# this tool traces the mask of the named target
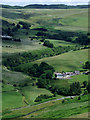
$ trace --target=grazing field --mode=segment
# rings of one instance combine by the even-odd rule
[[[52,44],[56,47],[61,46],[75,46],[77,44],[68,42],[62,40],[58,40],[50,39],[46,39],[48,40],[52,43],[54,43]]]
[[[3,68],[2,74],[2,78],[5,84],[6,83],[10,84],[14,85],[12,84],[20,85],[18,84],[22,85],[28,82],[31,83],[32,83],[32,81],[30,77],[30,76],[24,74],[20,72],[15,72],[8,70],[5,68]]]
[[[82,85],[80,86],[83,86],[83,82],[86,81],[88,82],[88,75],[76,75],[74,76],[73,76],[69,79],[60,79],[51,81],[51,84],[57,88],[69,88],[70,86],[70,84],[77,82],[78,82]]]
[[[85,62],[88,60],[88,50],[86,49],[82,50],[74,51],[70,51],[70,52],[59,55],[53,57],[49,57],[45,58],[32,62],[33,63],[38,63],[38,64],[44,61],[45,62],[46,62],[51,65],[56,69],[54,70],[58,72],[67,71],[73,71],[82,69],[82,66],[84,63]],[[81,62],[83,63],[80,63]]]
[[[77,114],[77,115],[82,114],[88,112],[88,95],[84,95],[86,96],[82,96],[80,101],[79,99],[78,101],[78,97],[76,97],[72,100],[73,99],[65,99],[65,103],[62,103],[62,100],[50,101],[42,104],[31,106],[29,108],[29,106],[26,108],[24,108],[17,110],[12,111],[10,114],[6,113],[3,117],[10,118],[18,116],[18,117],[22,116],[22,118],[67,118],[73,116]]]
[[[70,77],[72,78],[68,80],[69,83],[78,82],[82,83],[81,84],[85,81],[88,81],[88,75],[82,74],[84,75],[77,75]]]
[[[54,80],[50,83],[57,88],[69,88],[70,85],[67,79],[65,80],[60,79],[58,80]]]
[[[19,92],[15,91],[6,91],[8,92],[3,92],[2,95],[2,109],[5,110],[12,109],[13,108],[17,108],[23,106],[25,106],[26,105],[23,100],[23,97]]]
[[[2,96],[3,94],[2,98],[3,102],[2,108],[3,106],[3,110],[6,109],[16,108],[19,107],[24,106],[26,105],[25,101],[27,101],[28,104],[34,104],[34,100],[37,99],[35,98],[42,94],[45,94],[50,96],[54,95],[51,92],[45,89],[39,88],[36,87],[38,86],[32,86],[32,85],[35,81],[32,80],[30,76],[24,74],[19,72],[15,72],[8,70],[5,68],[3,68],[2,77],[3,77],[2,92],[3,90]],[[16,102],[17,104],[15,107]],[[28,84],[28,86],[25,85]],[[13,86],[14,85],[16,86]]]
[[[36,102],[34,102],[36,98],[37,97],[41,95],[41,94],[45,95],[44,94],[51,96],[53,95],[50,91],[45,89],[39,88],[36,87],[38,86],[25,86],[27,87],[23,87],[23,89],[21,91],[24,95],[26,99],[28,102],[28,103],[32,104]]]
[[[16,23],[22,20],[23,21],[27,22],[31,24],[32,24],[32,28],[43,26],[47,26],[49,28],[57,28],[57,27],[62,30],[63,29],[64,31],[63,26],[65,29],[66,30],[71,30],[71,31],[73,30],[72,27],[76,27],[74,29],[74,31],[87,31],[88,23],[88,9],[53,9],[55,10],[51,9],[42,9],[44,10],[40,9],[9,9],[3,8],[2,10],[3,16],[2,20],[6,20],[12,23],[14,22]]]
[[[3,41],[2,46],[3,46],[2,49],[3,54],[5,54],[9,53],[7,54],[12,53],[17,53],[24,52],[27,51],[25,52],[29,51],[38,50],[46,48],[41,44],[40,45],[38,41],[32,41],[28,39],[25,40],[24,38],[21,42],[7,41]]]

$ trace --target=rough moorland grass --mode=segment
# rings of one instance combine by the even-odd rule
[[[39,64],[44,61],[45,62],[46,62],[51,65],[56,69],[54,70],[58,72],[65,71],[73,71],[82,69],[82,65],[83,63],[87,61],[88,59],[88,50],[86,49],[82,50],[74,51],[70,51],[70,52],[59,55],[52,57],[45,58],[37,60],[38,61],[31,62],[34,63],[38,63]],[[82,64],[81,63],[82,61]]]
[[[57,103],[59,104],[55,103],[54,104],[54,105],[49,106],[44,109],[45,110],[40,110],[35,112],[30,115],[26,116],[27,117],[32,117],[32,116],[36,118],[68,118],[70,116],[86,112],[88,112],[88,101],[87,103],[88,99],[88,96],[84,96],[83,98],[82,96],[80,101],[79,102],[78,97],[75,97],[72,101],[71,99],[67,99],[66,98],[65,103],[61,104],[63,103]]]
[[[44,113],[37,116],[35,117],[42,118],[40,117],[45,118],[66,118],[72,115],[79,114],[85,112],[89,111],[88,110],[87,105],[89,103],[78,103],[80,104],[76,103],[72,103],[74,104],[69,104],[65,105],[67,104],[63,105],[59,106],[59,105],[52,107],[49,108],[49,111],[48,109],[43,112]],[[47,111],[49,112],[44,112]]]
[[[3,41],[2,46],[3,46],[2,50],[3,54],[7,53],[5,54],[10,53],[18,53],[27,51],[31,51],[35,50],[44,49],[45,48],[42,44],[38,44],[40,43],[35,41],[36,40],[32,41],[28,39],[22,39],[22,41],[21,42],[7,41]],[[9,46],[10,46],[10,47],[9,48]]]
[[[71,14],[73,15],[66,16],[61,20],[59,21],[63,24],[66,25],[70,26],[68,25],[72,26],[76,26],[83,27],[81,26],[86,27],[87,26],[88,28],[88,12],[84,11],[81,11],[81,13]],[[85,23],[84,25],[82,24]],[[72,11],[73,11],[73,10],[72,9]]]
[[[59,30],[60,29],[62,30],[65,26],[67,30],[69,26],[69,30],[72,31],[74,29],[77,31],[77,30],[82,31],[87,31],[88,23],[88,9],[60,9],[56,10],[50,9],[42,9],[44,10],[38,9],[39,10],[35,9],[10,9],[4,8],[3,11],[3,19],[7,19],[6,20],[12,23],[13,22],[17,23],[17,22],[22,20],[23,21],[27,22],[31,24],[33,24],[32,27],[33,28],[42,26],[46,26],[50,28],[51,27],[55,28],[55,27],[59,26]],[[77,28],[74,28],[72,30],[72,26],[74,26]],[[63,26],[59,25],[61,24],[65,25]],[[84,27],[84,29],[81,28]],[[8,15],[7,13],[8,11]]]
[[[63,103],[62,104],[62,100],[60,100],[52,102],[53,101],[49,102],[43,104],[31,106],[27,108],[23,108],[19,110],[12,111],[12,113],[8,114],[7,113],[2,117],[6,118],[4,117],[9,118],[7,117],[11,118],[10,117],[12,118],[13,115],[16,116],[24,115],[23,119],[24,118],[31,118],[33,115],[33,118],[54,118],[52,117],[57,118],[65,118],[65,117],[67,118],[73,115],[84,113],[88,111],[88,101],[87,103],[88,99],[88,95],[84,96],[82,96],[80,102],[77,98],[79,97],[77,97],[72,100],[71,98],[71,100],[69,99],[65,101],[67,102]],[[26,114],[31,113],[28,115]]]
[[[90,113],[86,112],[84,113],[75,115],[68,117],[71,118],[88,118],[89,117],[88,114]]]

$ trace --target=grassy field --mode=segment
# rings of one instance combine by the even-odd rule
[[[88,75],[77,75],[73,76],[69,79],[60,79],[51,81],[51,84],[57,88],[69,88],[70,86],[70,84],[77,82],[79,82],[81,86],[83,86],[83,82],[86,81],[88,82]],[[83,90],[82,88],[82,92],[83,94]]]
[[[56,72],[69,71],[73,71],[82,69],[82,65],[83,63],[87,61],[88,59],[88,51],[86,48],[86,50],[72,51],[70,51],[70,52],[59,55],[52,57],[45,58],[32,62],[33,63],[38,63],[38,64],[44,61],[45,62],[46,62],[54,67]],[[79,62],[82,62],[82,64],[81,63]]]
[[[73,30],[84,31],[87,31],[88,23],[88,9],[53,9],[55,10],[49,9],[42,9],[44,10],[38,9],[9,9],[3,8],[2,10],[3,14],[3,18],[2,19],[6,20],[12,23],[13,22],[17,23],[17,22],[22,20],[27,22],[31,24],[32,24],[32,28],[43,26],[49,27],[50,28],[55,27],[53,28],[57,28],[57,25],[62,31],[63,27],[66,27],[66,31],[68,28],[72,28],[68,30],[70,30],[73,31],[72,27],[77,27]],[[60,25],[62,24],[63,26]]]
[[[38,86],[30,86],[30,85],[28,86],[19,88],[19,87],[17,88],[16,86],[16,88],[9,84],[10,85],[7,85],[3,84],[3,87],[2,92],[3,90],[2,95],[2,102],[3,100],[2,106],[3,110],[9,110],[11,109],[20,107],[25,106],[28,104],[33,105],[31,104],[35,104],[35,102],[34,102],[36,98],[37,97],[42,94],[44,95],[45,94],[51,96],[53,95],[51,92],[45,89],[39,88],[36,87]]]
[[[2,109],[4,110],[13,109],[11,108],[16,108],[27,105],[24,103],[22,95],[18,92],[16,91],[6,91],[8,92],[3,92],[2,95]]]
[[[56,47],[61,46],[75,46],[76,44],[68,42],[61,40],[48,39],[46,40],[48,40],[52,43],[54,43],[52,44]]]
[[[45,89],[39,88],[36,87],[38,86],[27,86],[25,87],[20,91],[24,94],[24,95],[26,99],[28,102],[28,103],[33,104],[36,98],[37,97],[41,95],[41,94],[45,95],[44,94],[51,96],[53,95],[51,92]]]
[[[3,41],[2,46],[3,46],[2,49],[3,54],[12,53],[18,53],[28,51],[38,50],[46,48],[41,44],[40,45],[38,40],[38,42],[36,41],[32,41],[28,39],[25,40],[24,38],[19,44],[19,42],[9,41]]]
[[[88,24],[88,9],[54,9],[55,10],[49,9],[17,9],[13,9],[3,8],[2,11],[2,17],[0,17],[0,19],[7,21],[10,23],[14,23],[16,24],[20,21],[24,21],[31,24],[31,26],[30,30],[28,30],[22,29],[20,32],[20,30],[15,33],[14,37],[19,38],[21,38],[21,42],[15,42],[3,41],[2,46],[3,46],[2,50],[3,54],[12,53],[27,51],[30,51],[39,49],[43,49],[46,48],[41,45],[43,44],[38,44],[41,42],[34,40],[32,41],[28,38],[31,36],[36,36],[34,35],[38,32],[32,29],[34,28],[43,27],[48,29],[50,30],[55,29],[59,30],[72,31],[82,31],[87,32]],[[50,40],[51,42],[55,44],[55,46],[61,45],[65,46],[69,45],[72,46],[69,43],[60,41],[60,45],[57,40],[54,41]],[[28,35],[26,34],[28,31]]]
[[[78,82],[82,83],[81,84],[85,81],[88,81],[88,75],[82,74],[84,75],[77,75],[70,77],[72,78],[68,80],[69,83]]]
[[[37,88],[37,86],[32,86],[32,85],[35,81],[31,79],[31,77],[22,73],[18,72],[14,72],[6,69],[7,68],[3,68],[2,75],[3,84],[2,85],[2,89],[3,93],[2,94],[3,106],[2,104],[3,110],[14,108],[15,108],[19,107],[24,106],[26,105],[25,101],[27,101],[27,103],[32,104],[34,104],[34,100],[37,99],[35,98],[42,94],[46,94],[50,96],[54,95],[53,94],[47,90],[45,89]],[[16,87],[12,86],[15,84],[18,86]],[[29,85],[25,87],[26,86],[25,85],[26,83]],[[24,86],[24,87],[19,87],[20,86]],[[14,104],[18,103],[17,104],[17,105]]]
[[[31,82],[32,84],[32,81],[30,77],[30,76],[24,74],[20,72],[15,72],[8,70],[5,68],[3,68],[2,74],[2,78],[5,83],[14,84],[18,84],[16,85],[21,84],[22,84],[22,85],[26,83],[27,82]]]
[[[19,110],[15,110],[10,113],[11,114],[5,113],[3,117],[6,118],[4,117],[8,118],[12,118],[18,116],[18,117],[22,116],[22,118],[67,118],[73,116],[77,114],[78,115],[88,112],[88,96],[86,95],[84,96],[82,96],[80,101],[79,99],[78,101],[78,97],[76,97],[72,100],[73,99],[66,99],[64,104],[63,102],[62,104],[62,100],[52,101],[45,103],[33,106],[31,106],[27,108],[23,108]],[[86,117],[88,117],[87,115]]]

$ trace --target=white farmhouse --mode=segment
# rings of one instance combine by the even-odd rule
[[[55,73],[56,78],[61,79],[65,76],[61,73]]]

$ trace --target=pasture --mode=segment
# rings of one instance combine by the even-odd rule
[[[38,86],[25,86],[27,87],[23,87],[22,90],[20,90],[24,95],[26,99],[28,102],[29,103],[31,104],[29,105],[36,103],[34,102],[36,98],[42,94],[44,95],[45,94],[51,96],[53,95],[50,91],[45,89],[39,88],[36,87]]]
[[[20,42],[8,41],[3,41],[2,46],[3,46],[2,49],[3,54],[7,54],[8,52],[8,54],[13,53],[17,53],[24,52],[27,51],[25,52],[29,51],[38,50],[46,48],[41,44],[38,44],[41,42],[37,41],[32,41],[28,39],[24,40],[26,39],[21,39],[23,40],[19,43]]]
[[[18,116],[18,117],[22,116],[22,118],[67,118],[73,116],[77,114],[78,115],[88,112],[88,95],[84,95],[86,96],[82,96],[80,101],[79,99],[78,101],[78,97],[76,97],[72,100],[73,99],[65,99],[65,103],[62,103],[62,100],[53,101],[49,101],[49,102],[37,105],[32,106],[25,108],[23,108],[19,110],[16,110],[12,111],[9,115],[8,113],[4,114],[4,116],[2,117],[7,118],[12,118]],[[86,117],[88,117],[87,115]]]
[[[84,75],[77,75],[70,77],[72,78],[68,80],[69,83],[78,82],[80,82],[81,85],[84,81],[87,81],[88,83],[88,75],[82,74]]]
[[[68,42],[62,40],[58,40],[50,39],[45,39],[48,40],[52,43],[53,43],[54,47],[63,46],[75,46],[77,44]]]
[[[63,29],[64,30],[63,28],[65,28],[65,30],[76,31],[87,31],[88,29],[87,30],[88,24],[88,9],[53,9],[55,10],[51,9],[42,9],[44,10],[40,9],[11,9],[3,8],[2,10],[3,14],[3,18],[2,19],[10,22],[11,23],[16,23],[22,20],[23,21],[30,23],[32,26],[31,28],[41,27],[42,26],[46,26],[48,28],[54,28],[58,29],[57,28],[61,30]],[[71,28],[74,27],[74,29]]]
[[[19,92],[15,91],[5,91],[7,92],[3,92],[2,95],[2,110],[8,110],[13,108],[17,108],[23,106],[25,106],[26,105],[23,100],[23,97]]]
[[[28,82],[28,83],[32,83],[32,81],[30,77],[30,76],[24,74],[20,72],[14,72],[9,70],[5,68],[3,68],[2,73],[2,80],[5,82],[3,83],[10,84],[14,85],[12,84],[20,85],[18,84],[23,85]]]
[[[84,50],[72,51],[59,55],[51,57],[44,58],[37,60],[31,63],[36,63],[40,64],[42,62],[46,62],[54,67],[56,72],[69,71],[81,70],[83,65],[88,59],[88,51],[89,50],[85,49]]]

